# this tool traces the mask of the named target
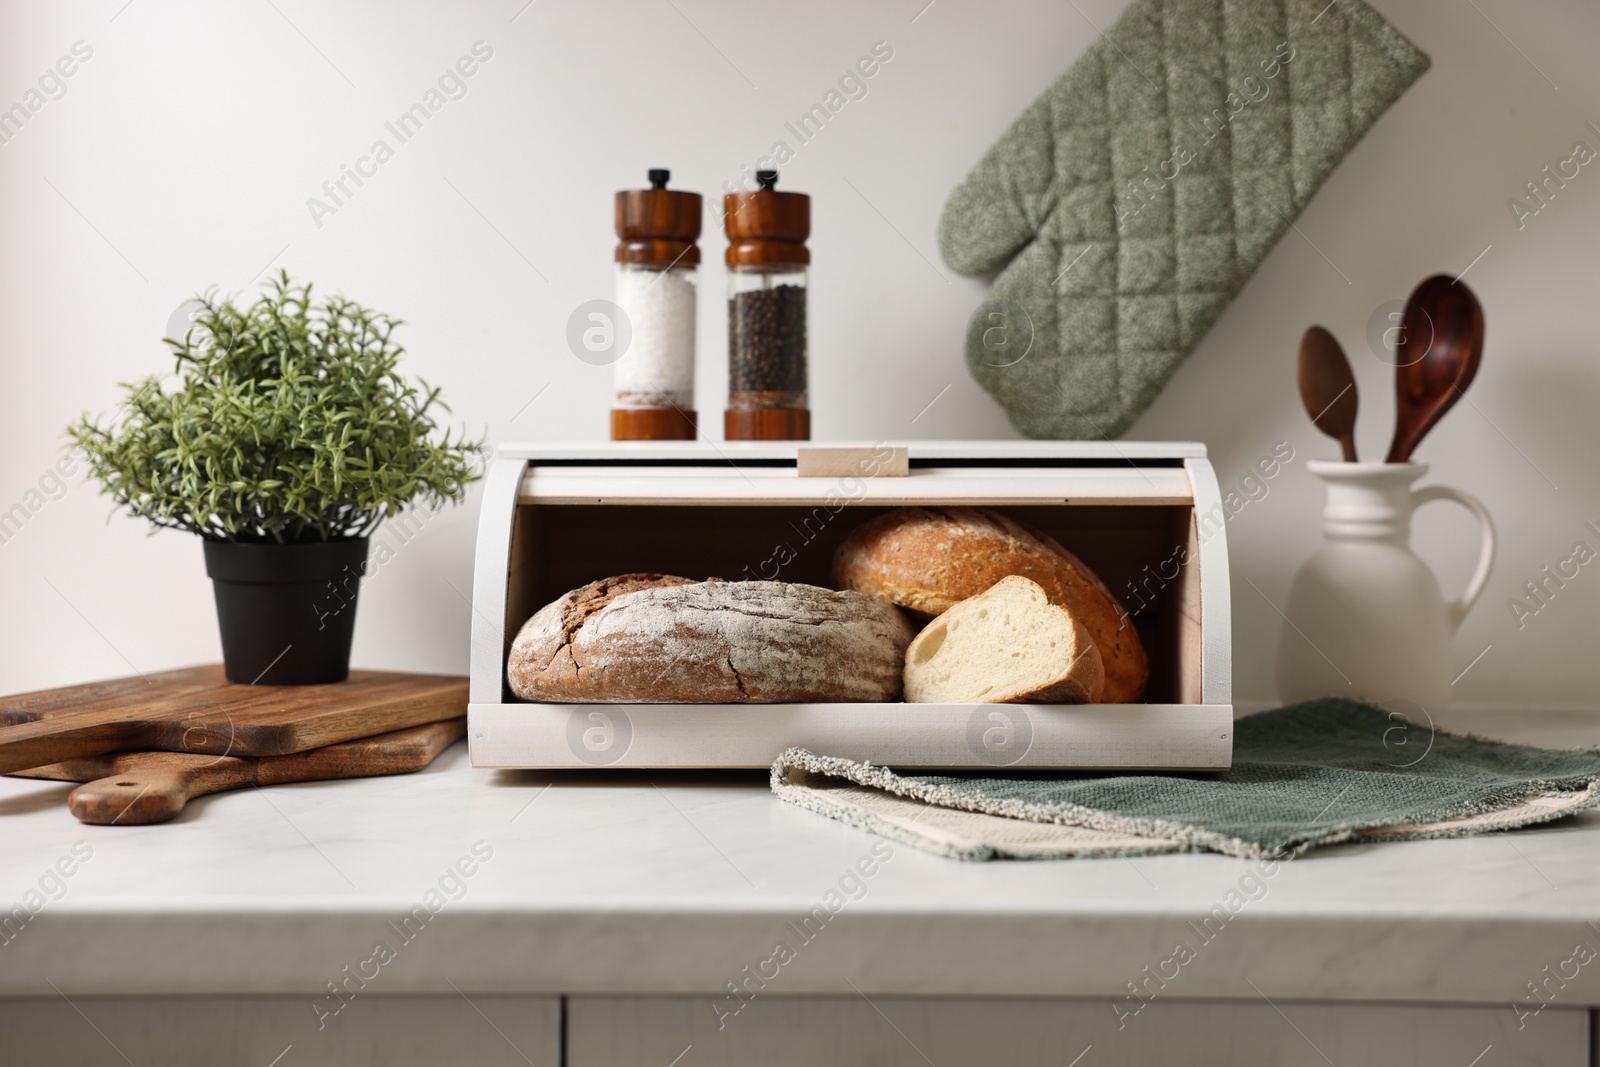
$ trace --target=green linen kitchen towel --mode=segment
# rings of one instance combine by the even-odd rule
[[[1548,750],[1446,733],[1364,704],[1325,698],[1239,719],[1231,771],[1208,774],[1055,773],[902,775],[878,766],[789,749],[772,766],[772,790],[784,800],[926,850],[961,859],[1035,858],[1209,850],[1243,858],[1289,857],[1314,847],[1346,841],[1454,836],[1545,822],[1600,803],[1600,750]]]
[[[954,271],[976,276],[1002,269],[969,328],[966,355],[971,374],[1000,403],[1017,429],[1034,438],[1096,438],[1119,435],[1149,406],[1181,361],[1194,348],[1335,167],[1383,113],[1429,67],[1429,59],[1361,0],[1135,0],[1117,21],[1012,124],[949,197],[939,226],[940,253]]]

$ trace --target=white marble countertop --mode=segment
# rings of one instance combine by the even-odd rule
[[[1600,812],[1509,835],[1329,848],[1281,866],[1208,943],[1189,928],[1256,869],[1248,862],[1208,855],[1031,863],[960,864],[897,845],[838,914],[805,941],[795,929],[849,875],[880,839],[774,800],[762,774],[533,773],[472,771],[461,743],[417,776],[278,786],[197,799],[176,822],[154,827],[83,827],[66,812],[67,784],[0,778],[0,907],[45,901],[25,924],[14,910],[0,947],[0,996],[67,994],[316,993],[389,946],[374,982],[385,993],[720,993],[773,956],[779,939],[797,948],[763,992],[770,995],[836,992],[1120,997],[1182,939],[1200,946],[1162,996],[1520,1003],[1529,980],[1571,969],[1576,943],[1600,948]],[[1456,716],[1456,728],[1549,745],[1600,744],[1600,715]],[[1561,1006],[1600,1005],[1600,959],[1558,987]],[[411,927],[399,925],[415,904],[439,909]]]

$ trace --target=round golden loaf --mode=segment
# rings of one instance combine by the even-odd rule
[[[836,586],[880,597],[902,607],[936,617],[964,599],[983,593],[1008,575],[1020,575],[1041,585],[1051,603],[1066,607],[1083,623],[1101,656],[1105,676],[1102,703],[1135,703],[1142,699],[1149,677],[1148,658],[1129,617],[1103,582],[1079,559],[1044,532],[989,509],[960,507],[903,508],[877,517],[852,532],[835,554],[833,576]]]

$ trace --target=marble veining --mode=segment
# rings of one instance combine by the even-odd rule
[[[281,993],[317,990],[346,963],[363,959],[433,889],[442,903],[381,978],[387,992],[449,992],[447,980],[486,992],[682,993],[720,991],[748,963],[765,959],[880,840],[774,800],[761,773],[473,772],[459,744],[423,773],[405,777],[289,785],[199,798],[174,823],[151,827],[87,827],[70,818],[60,783],[0,778],[0,905],[44,902],[0,944],[0,995],[38,995],[54,983],[67,993]],[[912,994],[1115,996],[1184,938],[1195,953],[1162,992],[1175,999],[1266,995],[1291,998],[1452,1001],[1509,1005],[1527,995],[1526,983],[1569,960],[1578,940],[1600,949],[1600,814],[1592,813],[1510,835],[1327,848],[1280,866],[1209,939],[1195,931],[1251,869],[1250,863],[1207,854],[1033,863],[960,864],[898,846],[782,972],[783,993],[875,992]],[[1600,963],[1563,982],[1557,1005],[1600,1004]],[[1471,729],[1516,738],[1516,719],[1479,717]],[[490,853],[469,876],[445,877],[473,849]],[[93,852],[60,881],[47,877],[76,848]],[[1600,717],[1566,730],[1600,739]]]

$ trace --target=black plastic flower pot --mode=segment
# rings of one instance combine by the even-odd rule
[[[359,539],[297,544],[269,544],[204,541],[206,572],[213,581],[227,680],[240,684],[302,685],[341,682],[348,677],[358,589],[368,553],[368,539]]]

